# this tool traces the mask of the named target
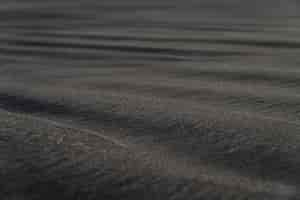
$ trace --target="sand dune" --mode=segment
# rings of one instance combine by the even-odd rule
[[[72,1],[67,0],[46,2],[31,0],[1,1],[0,16],[0,194],[1,199],[147,199],[229,199],[284,199],[288,200],[299,199],[300,169],[300,73],[299,3],[295,1],[241,1],[229,0],[224,2],[215,0],[157,1],[134,0]]]

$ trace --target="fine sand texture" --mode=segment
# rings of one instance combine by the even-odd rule
[[[138,0],[51,0],[1,0],[0,5],[0,200],[300,200],[300,3],[296,0]]]

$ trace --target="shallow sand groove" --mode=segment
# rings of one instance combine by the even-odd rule
[[[114,139],[104,136],[100,133],[83,129],[79,129],[49,120],[1,111],[1,150],[2,170],[1,189],[2,197],[6,198],[45,199],[49,198],[72,199],[76,198],[97,199],[101,198],[116,199],[132,199],[136,198],[149,199],[161,199],[165,198],[178,199],[193,199],[214,197],[226,199],[239,198],[258,199],[256,198],[277,199],[296,197],[297,191],[295,186],[276,182],[269,182],[242,176],[226,170],[217,170],[204,164],[195,166],[187,163],[183,165],[178,158],[166,155],[162,152],[158,155],[150,151],[142,153],[146,148],[137,149],[136,145],[130,146],[120,143]]]
[[[101,0],[58,1],[16,0],[0,2],[0,199],[9,199],[189,199],[299,199],[300,175],[300,44],[299,14],[300,4],[296,1],[265,0],[261,1],[177,0],[152,1],[140,0]]]

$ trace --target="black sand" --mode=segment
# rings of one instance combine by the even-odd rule
[[[3,0],[0,5],[0,199],[9,200],[70,199],[139,200],[199,199],[209,200],[220,199],[225,200],[246,199],[295,200],[300,198],[300,26],[300,4],[296,1],[265,0],[261,1],[177,0],[152,1],[140,0],[87,0],[71,1]]]

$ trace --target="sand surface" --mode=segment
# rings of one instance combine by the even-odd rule
[[[255,0],[251,1],[243,0],[184,0],[100,0],[57,0],[49,1],[27,0],[2,0],[0,4],[0,199],[7,200],[100,200],[216,200],[296,200],[300,198],[300,3],[295,0]]]

